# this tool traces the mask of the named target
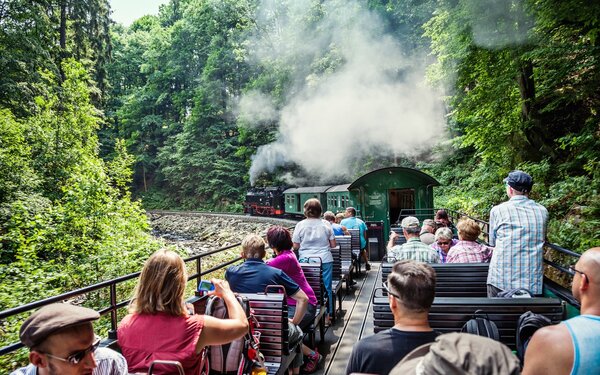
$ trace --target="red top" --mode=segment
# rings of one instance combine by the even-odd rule
[[[197,342],[204,324],[204,315],[176,316],[160,312],[155,314],[129,314],[123,318],[118,327],[118,341],[123,355],[127,360],[129,372],[147,372],[153,360],[168,360],[179,361],[185,370],[185,375],[196,375],[200,373],[201,367],[201,357],[195,351]],[[169,374],[176,373],[175,368],[156,365],[154,369],[154,374]]]
[[[291,250],[284,250],[279,253],[279,255],[274,258],[267,260],[267,264],[273,267],[281,270],[289,276],[293,281],[297,283],[301,290],[307,295],[309,303],[314,306],[316,306],[318,301],[317,300],[314,292],[309,284],[295,255]],[[288,296],[287,301],[289,306],[296,306],[296,301],[292,298]]]

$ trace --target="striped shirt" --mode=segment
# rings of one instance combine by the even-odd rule
[[[388,251],[388,258],[393,258],[396,260],[404,260],[402,259],[412,260],[429,263],[440,263],[440,258],[437,252],[433,249],[420,241],[419,237],[412,237],[407,240],[407,242],[401,245],[396,245]]]
[[[458,243],[450,249],[447,255],[447,263],[482,263],[489,262],[492,255],[493,248],[476,242],[477,241],[461,241],[456,242]]]
[[[97,366],[93,371],[92,375],[127,375],[128,371],[127,364],[124,357],[119,353],[110,349],[101,347],[94,352],[94,356]],[[30,363],[28,366],[13,371],[10,375],[38,375],[37,367]]]
[[[526,288],[536,294],[542,294],[543,270],[543,246],[545,239],[548,214],[546,208],[525,196],[513,196],[510,200],[492,208],[490,215],[490,224],[489,241],[490,245],[495,247],[490,264],[487,283],[503,290],[508,290],[516,288]]]

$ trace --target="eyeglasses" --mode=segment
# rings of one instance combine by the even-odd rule
[[[440,245],[450,245],[451,242],[445,242],[437,241],[437,244]]]
[[[66,358],[57,357],[48,353],[43,353],[49,357],[65,362],[75,365],[82,361],[86,356],[87,354],[95,352],[98,348],[100,344],[101,339],[97,337],[91,346],[83,350],[74,353],[70,355]]]
[[[576,269],[574,265],[570,265],[572,266],[569,266],[569,270],[573,272],[574,273],[580,273],[582,275],[586,276],[586,277],[589,281],[589,278],[585,273],[581,271]]]
[[[402,300],[402,298],[396,294],[390,291],[389,286],[388,288],[388,283],[386,280],[384,283],[383,281],[383,286],[386,292],[390,295],[400,300]]]

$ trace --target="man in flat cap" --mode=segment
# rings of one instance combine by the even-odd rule
[[[58,303],[45,306],[31,315],[22,325],[20,331],[21,342],[30,349],[29,358],[30,364],[11,373],[13,375],[127,375],[127,365],[123,356],[112,350],[105,348],[99,348],[100,339],[94,335],[92,322],[98,319],[99,315],[96,311],[86,308],[63,303]]]
[[[394,245],[394,240],[400,236],[395,232],[391,233],[387,248],[388,250],[387,255],[388,259],[394,258],[392,259],[399,260],[404,259],[430,263],[440,263],[440,257],[436,250],[420,241],[420,224],[418,218],[411,216],[407,216],[401,222],[401,226],[407,242],[401,245]]]
[[[537,295],[542,293],[543,267],[543,245],[545,241],[548,215],[547,209],[528,197],[534,182],[530,175],[522,171],[516,170],[509,173],[504,180],[509,200],[492,208],[489,223],[489,244],[495,248],[490,263],[487,282],[488,286],[488,297],[495,297],[502,291],[518,288],[525,288]]]

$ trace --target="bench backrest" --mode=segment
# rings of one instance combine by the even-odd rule
[[[288,308],[285,294],[279,293],[239,293],[247,298],[254,316],[260,325],[254,330],[260,332],[260,350],[264,354],[266,363],[281,363],[283,358],[289,354],[289,350],[288,345],[289,341],[288,322]]]
[[[487,276],[489,267],[489,263],[445,263],[443,264],[430,264],[436,272],[436,297],[487,297]],[[382,273],[382,282],[386,281],[391,271],[393,263],[381,263]]]
[[[547,316],[555,325],[566,318],[566,308],[565,303],[555,298],[536,297],[532,298],[490,298],[468,297],[463,298],[447,297],[436,297],[429,314],[429,322],[432,328],[442,333],[459,332],[467,321],[471,319],[477,310],[485,312],[488,316],[498,327],[502,342],[514,350],[516,341],[516,332],[517,322],[521,314],[529,311]],[[374,329],[375,333],[394,326],[393,317],[387,297],[383,296],[379,297],[376,293],[373,299],[373,305]]]
[[[352,262],[352,246],[351,241],[352,239],[350,235],[345,235],[341,236],[335,236],[336,243],[340,248],[341,264],[342,270],[344,269],[348,270],[351,266]]]
[[[300,263],[301,266],[306,279],[308,283],[314,292],[318,302],[319,306],[324,306],[326,297],[323,281],[322,264],[320,263]]]
[[[341,251],[339,243],[336,247],[330,249],[332,254],[333,259],[332,272],[332,280],[341,280],[342,278],[342,266]]]
[[[348,229],[349,234],[350,232],[351,240],[351,251],[357,255],[360,251],[360,233],[359,229]]]

